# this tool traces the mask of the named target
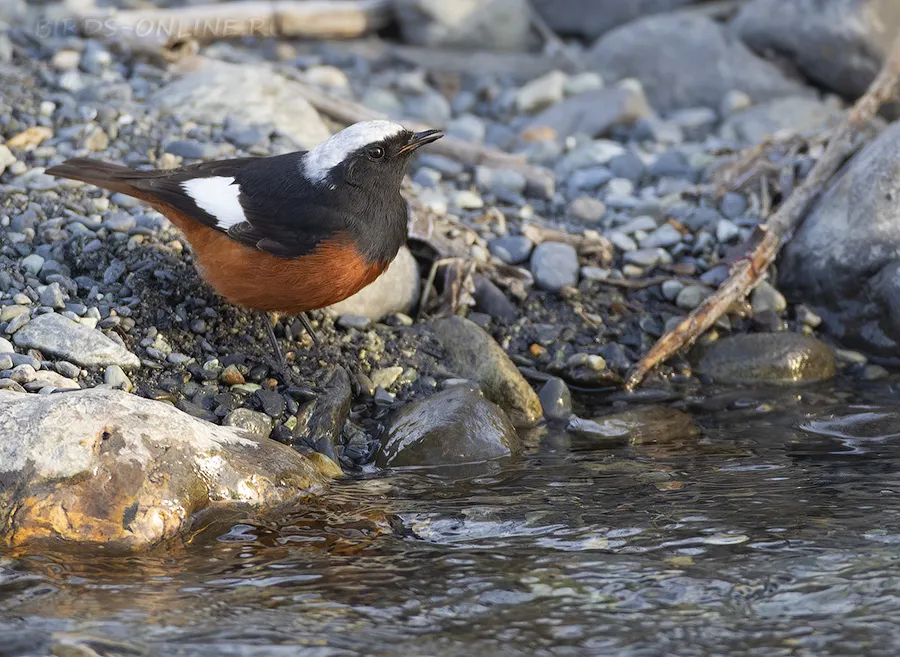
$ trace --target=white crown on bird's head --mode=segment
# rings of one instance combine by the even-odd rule
[[[345,160],[347,156],[361,149],[370,144],[375,144],[410,131],[399,124],[386,120],[374,120],[360,122],[345,128],[311,150],[304,157],[302,165],[304,173],[309,180],[317,182],[325,179],[333,168]]]

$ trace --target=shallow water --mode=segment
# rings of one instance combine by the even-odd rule
[[[701,431],[649,436],[643,444],[596,444],[554,433],[529,455],[475,472],[395,472],[339,483],[324,506],[210,524],[184,543],[145,557],[60,554],[8,555],[0,561],[0,656],[57,655],[313,656],[364,655],[444,656],[573,655],[811,655],[900,655],[900,466],[900,384],[882,383],[855,394],[831,387],[802,391],[736,391],[669,402],[694,414]]]

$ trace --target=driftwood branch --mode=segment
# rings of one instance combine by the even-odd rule
[[[555,176],[548,170],[530,165],[521,157],[513,155],[494,148],[472,143],[456,138],[447,136],[429,146],[430,152],[447,156],[468,166],[484,165],[489,167],[510,169],[521,173],[526,180],[530,192],[545,198],[552,198],[555,188]],[[385,115],[363,105],[332,96],[316,88],[298,80],[300,95],[316,109],[339,123],[350,124],[362,121],[388,118]],[[414,130],[422,130],[434,127],[407,121],[405,125]]]
[[[236,2],[179,7],[120,11],[88,14],[79,18],[80,30],[84,36],[106,40],[120,40],[133,48],[146,52],[161,51],[189,41],[202,41],[249,36],[278,36],[352,39],[385,27],[392,19],[391,3],[386,0],[241,0]]]
[[[800,223],[811,203],[855,148],[855,141],[860,131],[866,128],[882,106],[894,99],[900,77],[900,37],[895,42],[880,72],[867,91],[846,114],[838,126],[833,130],[827,146],[805,180],[793,192],[775,213],[761,226],[762,236],[747,255],[734,263],[728,278],[713,295],[709,297],[675,328],[661,337],[628,376],[625,387],[630,390],[637,386],[651,370],[683,348],[690,345],[716,322],[734,302],[743,298],[763,279],[769,266],[773,263],[781,247]]]

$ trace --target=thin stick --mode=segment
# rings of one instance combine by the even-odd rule
[[[683,348],[690,345],[716,322],[734,302],[746,296],[762,279],[783,245],[802,220],[808,207],[854,149],[855,138],[876,114],[881,106],[894,98],[900,76],[900,37],[898,37],[875,80],[833,131],[827,146],[807,177],[762,227],[763,237],[747,256],[735,261],[729,276],[713,295],[709,297],[675,328],[661,337],[627,377],[625,389],[633,390],[651,370]]]

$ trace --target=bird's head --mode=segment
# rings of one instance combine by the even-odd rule
[[[303,174],[313,183],[326,186],[332,189],[344,184],[360,189],[398,191],[403,177],[406,173],[410,156],[420,147],[440,139],[444,135],[438,129],[415,133],[394,122],[383,120],[374,120],[354,124],[337,133],[305,154],[302,164]]]

